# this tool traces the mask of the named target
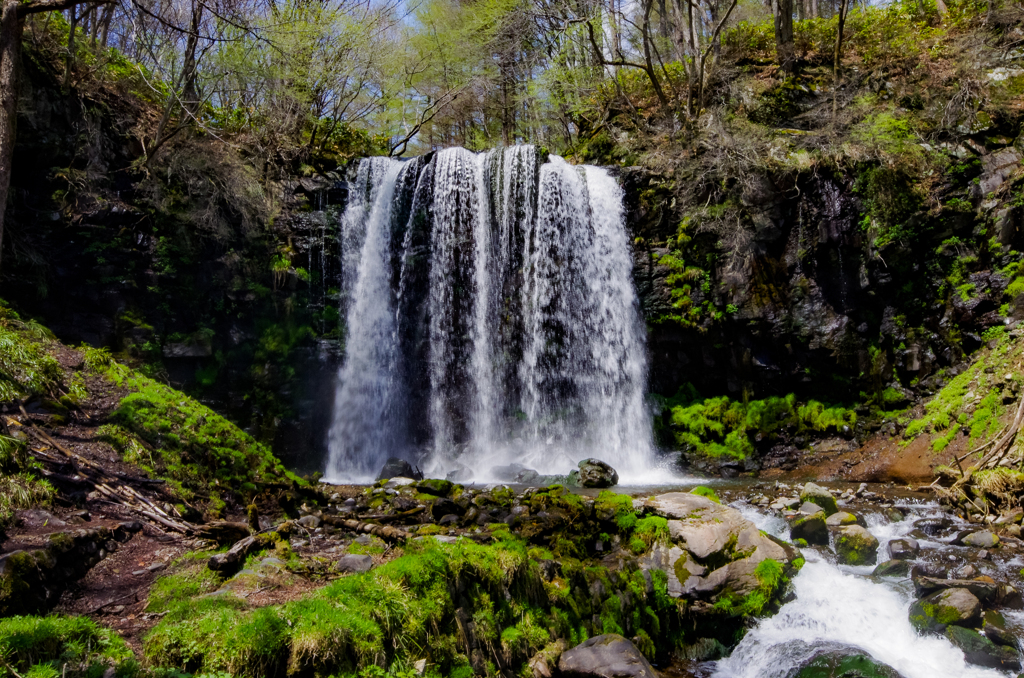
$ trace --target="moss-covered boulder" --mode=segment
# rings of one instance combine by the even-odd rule
[[[909,610],[909,620],[916,630],[942,633],[949,626],[975,627],[981,622],[982,606],[977,597],[965,588],[952,588],[935,593],[914,603]]]
[[[838,512],[837,504],[835,499],[827,489],[814,483],[807,483],[802,490],[800,497],[801,502],[809,502],[820,506],[828,517]]]
[[[418,482],[416,486],[419,491],[426,494],[442,497],[450,495],[454,486],[452,482],[444,479],[429,478]]]
[[[1017,671],[1021,669],[1021,663],[1017,649],[995,644],[989,639],[974,630],[952,625],[945,629],[945,635],[952,643],[963,651],[966,661],[972,664],[1007,671]]]
[[[962,539],[962,543],[967,546],[973,546],[979,548],[994,548],[998,546],[1000,542],[999,537],[990,531],[981,531],[969,534]]]
[[[996,610],[988,610],[983,613],[981,632],[989,639],[998,645],[1003,645],[1011,647],[1017,647],[1017,639],[1015,634],[1006,628],[1006,621],[1002,614]]]
[[[851,513],[843,511],[839,511],[827,517],[826,521],[826,525],[830,527],[843,527],[851,525],[858,525],[865,526],[863,519]]]
[[[590,458],[579,461],[578,465],[578,481],[580,486],[587,488],[604,488],[611,487],[617,484],[619,479],[617,471],[608,464],[597,459]]]
[[[861,653],[854,653],[848,654],[842,651],[834,651],[819,655],[804,663],[802,667],[794,674],[792,678],[901,678],[899,673],[891,667],[876,661],[869,656]]]
[[[858,525],[851,525],[840,529],[835,540],[835,548],[838,560],[842,564],[858,566],[865,565],[874,565],[877,561],[877,553],[879,546],[878,540],[864,528]]]
[[[803,540],[809,545],[828,545],[829,541],[828,528],[825,522],[826,518],[823,511],[809,515],[799,514],[789,520],[791,541]]]

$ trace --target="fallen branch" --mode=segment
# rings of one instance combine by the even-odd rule
[[[358,532],[374,535],[386,540],[395,542],[408,540],[412,535],[405,531],[390,526],[368,523],[351,519],[346,519],[334,516],[324,516],[323,522],[335,526],[343,527]]]

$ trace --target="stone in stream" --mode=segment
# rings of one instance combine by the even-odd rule
[[[869,531],[858,525],[853,525],[840,528],[835,540],[835,548],[839,563],[856,566],[863,565],[872,565],[877,562],[878,540]]]
[[[910,538],[894,539],[889,542],[887,548],[890,558],[896,560],[911,560],[917,557],[920,549],[919,543],[914,539]]]
[[[840,511],[826,518],[826,525],[830,527],[841,527],[851,525],[858,525],[865,526],[863,519],[851,513],[843,511]]]
[[[943,517],[937,518],[926,518],[920,519],[914,522],[914,527],[920,530],[928,536],[937,536],[948,529],[953,524],[951,520]]]
[[[582,487],[589,488],[604,488],[613,486],[618,483],[618,473],[608,464],[595,458],[590,458],[579,461],[578,465],[579,473],[579,483]]]
[[[797,672],[793,674],[793,678],[901,678],[899,673],[887,665],[877,662],[869,656],[861,653],[848,654],[841,650],[837,650],[818,655],[803,664]]]
[[[936,579],[947,579],[947,569],[939,563],[933,562],[914,563],[910,573],[912,578],[926,577]]]
[[[929,631],[941,633],[950,625],[968,627],[977,626],[981,619],[982,607],[978,598],[965,588],[952,588],[937,592],[915,602],[910,608],[909,617],[912,626],[919,631]]]
[[[1001,613],[995,610],[986,610],[983,615],[981,631],[988,639],[997,644],[1012,647],[1017,647],[1017,640],[1015,635],[1011,632],[1007,630],[1005,619]]]
[[[945,630],[945,635],[952,643],[963,651],[966,661],[975,665],[1007,671],[1020,669],[1021,665],[1017,649],[994,644],[990,639],[971,629],[950,625]]]
[[[631,641],[618,634],[603,634],[589,639],[562,654],[558,662],[559,675],[565,678],[657,678],[657,674],[646,659]]]
[[[973,532],[962,538],[962,544],[969,546],[973,546],[979,548],[993,548],[999,545],[999,537],[990,531]]]
[[[965,589],[985,603],[993,603],[999,598],[1000,586],[990,579],[988,581],[977,579],[966,580],[956,579],[937,579],[926,577],[920,577],[914,576],[913,581],[916,595],[920,597],[927,596],[937,591],[952,589]]]
[[[828,545],[829,540],[828,529],[825,522],[825,516],[823,510],[810,515],[799,515],[790,521],[790,534],[791,540],[803,539],[809,545]]]
[[[906,560],[901,560],[891,559],[876,566],[872,573],[872,576],[897,577],[908,577],[911,566]]]
[[[801,554],[796,549],[761,532],[736,509],[695,494],[678,492],[654,497],[645,504],[648,509],[668,519],[670,543],[656,546],[639,561],[644,570],[659,569],[667,575],[669,594],[674,597],[710,599],[726,591],[742,596],[759,588],[761,584],[755,572],[757,566],[769,558],[786,567]]]
[[[1019,525],[1024,519],[1024,509],[1016,508],[1003,513],[994,521],[993,525],[1006,525],[1015,524]]]
[[[415,480],[421,480],[423,477],[422,473],[414,469],[410,463],[398,457],[390,457],[386,461],[377,477],[377,481],[400,477],[409,478]]]
[[[809,502],[820,506],[825,512],[827,516],[830,516],[838,511],[836,500],[827,489],[813,483],[807,483],[801,491],[800,500],[803,502]]]
[[[811,502],[805,502],[799,506],[798,511],[800,513],[809,515],[820,512],[824,514],[824,509],[818,505]]]

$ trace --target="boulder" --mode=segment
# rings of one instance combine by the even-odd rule
[[[916,540],[910,538],[894,539],[889,542],[887,548],[890,558],[894,560],[911,560],[917,557],[920,549],[919,544]]]
[[[561,654],[558,663],[559,673],[565,678],[656,678],[657,674],[649,663],[631,641],[618,634],[603,634],[592,638]]]
[[[997,645],[988,638],[971,629],[950,625],[945,630],[945,635],[952,643],[963,651],[967,662],[976,665],[1007,671],[1016,671],[1021,669],[1021,664],[1018,652],[1015,648]]]
[[[829,541],[828,528],[825,522],[826,518],[823,511],[808,515],[799,515],[790,521],[790,534],[791,540],[803,539],[809,545],[828,545]]]
[[[608,464],[595,458],[590,458],[579,461],[578,465],[579,473],[578,477],[580,486],[587,488],[605,488],[615,486],[618,482],[618,473]]]
[[[852,653],[837,650],[820,654],[807,661],[793,674],[793,678],[901,678],[900,674],[889,666],[879,663],[867,655],[850,650]]]
[[[541,650],[536,653],[527,663],[527,670],[529,675],[533,678],[549,678],[557,672],[558,663],[561,656],[565,651],[567,646],[565,640],[560,639],[547,645]]]
[[[941,563],[933,562],[920,562],[913,565],[910,573],[912,578],[926,577],[936,579],[946,579],[948,575],[947,570]]]
[[[824,514],[824,509],[818,505],[811,502],[805,502],[798,507],[798,512],[804,514],[809,515],[820,512]]]
[[[373,567],[372,556],[359,554],[346,554],[337,561],[334,567],[335,572],[346,574],[367,572]]]
[[[982,609],[981,603],[976,596],[966,589],[960,588],[953,588],[940,591],[915,602],[911,607],[909,613],[910,622],[917,630],[941,633],[949,626],[975,626],[980,622]]]
[[[840,511],[827,517],[826,521],[826,525],[830,527],[842,527],[850,525],[859,525],[864,526],[864,522],[863,519],[851,513],[843,511]]]
[[[820,506],[825,512],[828,517],[839,511],[835,499],[827,489],[813,483],[807,483],[801,491],[800,500],[803,502],[809,502]]]
[[[981,632],[984,635],[990,640],[998,645],[1002,645],[1017,648],[1017,639],[1014,633],[1007,630],[1005,619],[1001,613],[996,610],[988,610],[983,613]]]
[[[910,563],[904,560],[891,559],[880,564],[872,571],[872,576],[897,577],[908,577],[910,570]]]
[[[377,477],[377,481],[400,477],[409,478],[415,480],[421,480],[423,477],[422,473],[414,469],[409,462],[398,457],[390,457],[386,461]]]
[[[422,480],[417,483],[417,489],[423,493],[441,497],[449,496],[454,486],[451,481],[442,479],[431,478]]]
[[[761,562],[769,558],[785,565],[799,557],[799,550],[762,533],[736,509],[715,502],[705,497],[688,493],[671,493],[655,497],[646,504],[648,508],[668,519],[670,543],[656,545],[639,560],[644,570],[659,569],[667,575],[669,594],[674,597],[710,599],[725,591],[741,596],[752,592],[761,585],[754,571]]]
[[[1008,525],[1015,524],[1020,525],[1024,517],[1024,509],[1018,508],[1013,508],[1002,514],[994,521],[993,525]]]
[[[979,548],[993,548],[999,546],[999,537],[990,531],[982,531],[969,534],[962,538],[962,543],[967,546],[971,546]]]
[[[864,528],[857,525],[840,528],[835,540],[835,548],[839,563],[856,566],[863,565],[873,565],[877,562],[878,540]]]
[[[47,528],[54,529],[66,527],[67,523],[47,511],[39,509],[27,509],[15,512],[15,524],[28,529],[34,529]]]
[[[978,579],[965,580],[961,579],[939,579],[916,576],[913,580],[916,595],[923,597],[938,591],[956,588],[965,589],[969,591],[980,600],[986,603],[993,603],[1000,597],[1000,586],[993,581]]]
[[[445,517],[449,515],[461,516],[466,512],[464,508],[456,502],[445,497],[439,497],[430,504],[430,513],[435,522],[439,522]]]
[[[309,530],[317,529],[321,524],[321,520],[318,516],[310,514],[302,517],[297,520],[296,523]]]

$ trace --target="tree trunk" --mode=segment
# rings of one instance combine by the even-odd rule
[[[837,118],[838,110],[838,105],[837,101],[839,85],[839,77],[842,54],[842,45],[844,28],[846,16],[848,11],[847,0],[841,0],[839,10],[837,33],[834,52],[833,87],[833,122]]]
[[[0,11],[0,255],[2,255],[4,220],[12,171],[13,151],[16,134],[16,124],[18,89],[18,70],[20,66],[20,51],[22,35],[22,22],[18,15],[19,0],[0,0],[2,7]]]
[[[780,68],[784,73],[792,73],[795,69],[795,53],[793,39],[793,0],[775,0],[776,9],[774,21],[774,25],[777,48],[777,57]]]

